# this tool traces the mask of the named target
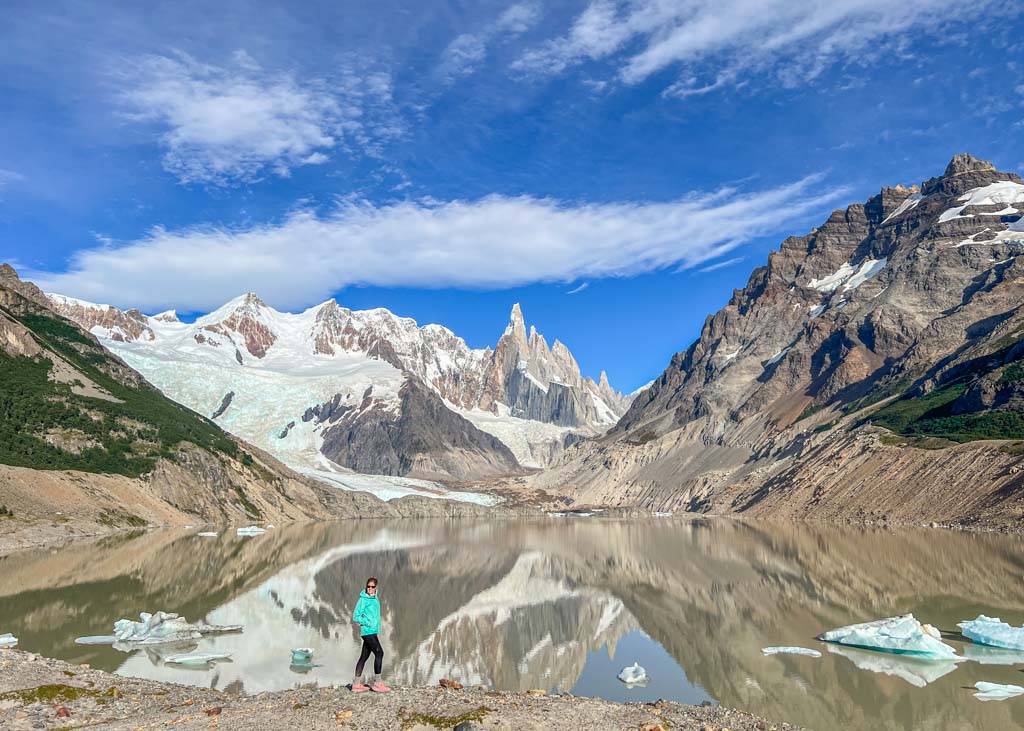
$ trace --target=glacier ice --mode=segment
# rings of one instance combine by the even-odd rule
[[[196,536],[205,537],[217,537],[219,533],[211,531],[198,532]]]
[[[13,634],[9,633],[0,634],[0,648],[7,647],[12,647],[18,644],[18,640]]]
[[[855,647],[899,654],[906,654],[928,659],[959,659],[953,647],[942,642],[940,632],[930,625],[923,625],[911,614],[898,616],[842,627],[825,632],[818,636],[819,640]]]
[[[964,636],[970,639],[975,643],[988,646],[1016,650],[1024,650],[1024,627],[1015,627],[1004,622],[1000,619],[980,615],[974,620],[961,622],[957,624]]]
[[[787,654],[805,655],[810,657],[821,658],[821,652],[809,648],[786,646],[774,646],[761,649],[764,655]]]
[[[164,664],[204,665],[221,660],[226,660],[230,658],[230,653],[221,653],[193,652],[191,653],[181,653],[172,655],[164,659]]]
[[[111,645],[118,641],[117,637],[113,635],[107,635],[103,636],[86,636],[75,638],[75,644],[86,645]]]
[[[831,653],[847,658],[859,669],[900,678],[915,687],[922,688],[956,670],[958,661],[950,660],[933,660],[911,655],[897,655],[874,652],[835,645],[829,645],[827,649]]]
[[[306,648],[295,648],[291,650],[292,660],[293,663],[310,662],[314,652],[313,648]]]
[[[1000,701],[1015,697],[1024,694],[1024,688],[1016,685],[991,683],[983,681],[979,681],[975,684],[975,688],[978,692],[974,694],[976,698],[982,701]]]
[[[631,666],[625,667],[617,676],[619,680],[629,685],[638,685],[645,684],[649,679],[645,669],[636,662]]]
[[[266,528],[262,528],[257,525],[247,525],[246,527],[237,529],[239,530],[233,531],[240,535],[261,535],[266,532]]]
[[[159,644],[196,640],[207,634],[242,631],[241,625],[209,625],[203,622],[191,624],[177,614],[159,611],[152,614],[144,612],[140,614],[140,622],[124,619],[118,620],[114,626],[114,634],[117,642],[130,643],[138,645]]]

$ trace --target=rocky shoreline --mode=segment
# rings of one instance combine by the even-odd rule
[[[506,693],[477,688],[453,689],[438,687],[396,688],[391,694],[351,694],[345,687],[305,687],[248,696],[195,687],[124,677],[14,649],[0,650],[0,727],[14,731],[37,729],[100,727],[107,729],[244,729],[248,731],[285,728],[432,731],[436,729],[528,731],[546,729],[602,729],[722,731],[797,731],[796,727],[782,723],[772,723],[743,712],[712,706],[690,706],[667,701],[622,704],[591,698],[547,694],[542,691]]]

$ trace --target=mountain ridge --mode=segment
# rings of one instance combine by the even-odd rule
[[[576,501],[639,505],[655,509],[813,514],[826,502],[833,516],[845,514],[836,500],[842,492],[850,502],[845,512],[882,516],[900,509],[877,490],[875,506],[850,499],[843,478],[865,485],[857,471],[880,474],[850,456],[856,449],[881,462],[914,454],[919,446],[946,446],[928,453],[933,469],[921,473],[967,490],[954,471],[963,467],[962,454],[987,449],[990,481],[976,492],[983,505],[969,495],[918,511],[938,520],[977,517],[997,504],[1010,511],[1020,510],[1020,457],[981,445],[953,445],[1001,435],[1006,439],[1024,439],[1020,384],[1010,367],[1020,359],[1024,329],[1024,258],[1019,257],[1024,240],[1024,187],[1019,176],[967,155],[957,155],[940,176],[925,181],[919,188],[886,187],[866,202],[838,210],[806,236],[789,236],[720,311],[707,317],[699,338],[677,355],[606,436],[572,448],[535,483],[549,490],[563,484]]]

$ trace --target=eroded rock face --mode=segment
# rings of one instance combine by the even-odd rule
[[[942,175],[914,188],[887,188],[866,202],[833,213],[824,224],[806,236],[787,238],[722,310],[707,318],[699,339],[675,357],[660,378],[637,399],[609,436],[569,452],[553,474],[540,477],[542,483],[578,485],[578,497],[656,505],[681,504],[708,510],[720,492],[740,482],[754,491],[785,466],[792,480],[799,479],[800,446],[809,431],[888,396],[907,393],[924,394],[953,382],[961,367],[971,383],[957,407],[972,412],[1016,407],[1017,387],[997,383],[1005,365],[1016,358],[1005,348],[1024,336],[1024,222],[1024,186],[1018,176],[967,155],[957,155]],[[858,428],[853,420],[838,426],[839,432]]]
[[[377,398],[368,390],[358,408],[340,406],[336,401],[327,402],[309,413],[310,417],[325,425],[322,453],[335,463],[358,472],[426,478],[463,479],[505,475],[519,470],[519,465],[510,450],[497,438],[478,429],[466,419],[447,408],[438,395],[416,380],[409,380],[400,389],[398,403]]]

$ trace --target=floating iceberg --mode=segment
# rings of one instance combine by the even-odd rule
[[[636,662],[634,664],[623,669],[617,676],[619,680],[629,685],[641,685],[646,683],[649,679],[645,669]]]
[[[18,644],[18,640],[13,634],[9,633],[4,634],[0,635],[0,648],[9,647],[13,647]]]
[[[79,637],[75,639],[75,644],[84,645],[112,645],[119,639],[113,635],[107,635],[105,636],[89,636]]]
[[[266,529],[256,526],[248,526],[246,527],[241,527],[237,528],[236,533],[239,536],[254,536],[266,533]]]
[[[153,614],[144,612],[140,614],[140,622],[124,619],[115,622],[114,629],[115,639],[119,642],[143,645],[150,644],[163,644],[196,640],[207,634],[242,631],[241,625],[209,625],[203,622],[192,625],[177,614],[159,611]]]
[[[988,646],[1016,650],[1024,650],[1024,627],[1014,627],[998,618],[991,618],[984,615],[979,615],[978,619],[957,623],[963,635],[976,643]]]
[[[293,663],[301,663],[310,661],[315,651],[311,648],[296,648],[291,650],[292,660]]]
[[[982,701],[1000,701],[1015,697],[1024,694],[1024,687],[1013,685],[992,683],[980,681],[975,684],[977,692],[974,694],[976,698]]]
[[[197,533],[197,536],[204,537],[218,537],[218,532],[205,531]]]
[[[207,653],[195,652],[193,653],[184,653],[172,655],[164,659],[164,664],[203,665],[216,661],[230,659],[230,653]]]
[[[849,659],[859,669],[900,678],[915,687],[922,688],[956,670],[958,662],[951,660],[943,660],[939,661],[917,657],[912,655],[896,655],[873,652],[834,645],[829,645],[828,652]]]
[[[923,625],[910,614],[846,626],[822,633],[817,639],[849,646],[892,653],[911,655],[927,659],[959,659],[953,647],[942,642],[940,632],[930,625]]]
[[[790,654],[803,655],[816,658],[819,658],[823,655],[819,651],[807,648],[799,647],[780,646],[776,647],[767,647],[762,649],[763,655]]]

